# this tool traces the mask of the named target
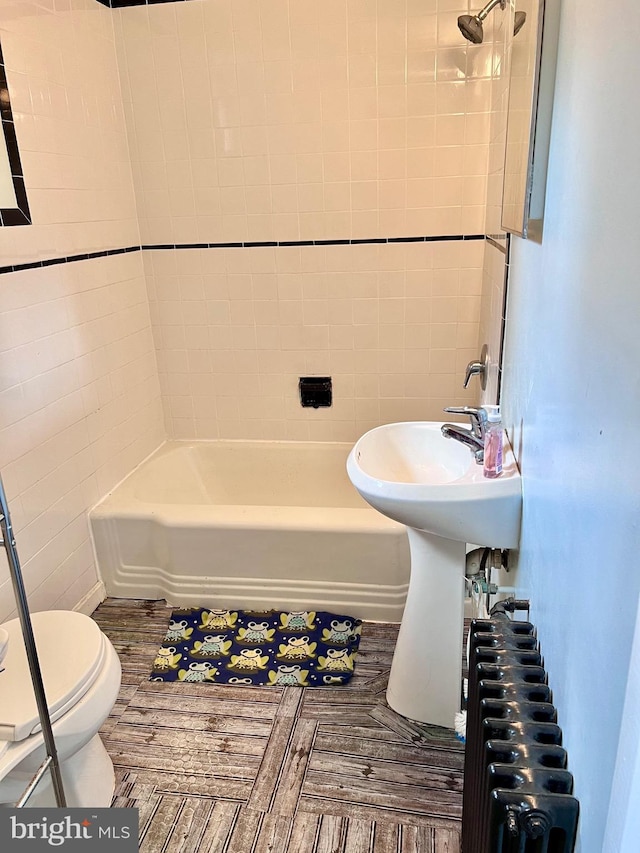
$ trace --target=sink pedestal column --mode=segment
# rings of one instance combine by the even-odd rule
[[[411,554],[411,573],[408,594],[392,664],[386,697],[390,707],[402,716],[422,722],[452,728],[455,715],[460,707],[464,605],[464,572],[466,548],[465,543],[442,538],[420,530],[407,528]]]

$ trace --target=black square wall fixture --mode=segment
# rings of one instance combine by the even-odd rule
[[[299,382],[299,388],[301,404],[304,407],[330,407],[332,404],[332,382],[331,377],[300,377]]]

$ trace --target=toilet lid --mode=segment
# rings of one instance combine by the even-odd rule
[[[52,722],[59,718],[84,695],[99,675],[105,652],[104,636],[95,622],[83,614],[71,611],[47,611],[31,614],[31,618],[47,701]],[[6,657],[0,666],[4,671],[0,672],[0,741],[20,741],[41,729],[37,707],[19,619],[1,625],[10,635]]]

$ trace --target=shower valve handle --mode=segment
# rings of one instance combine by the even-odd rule
[[[486,389],[488,368],[488,348],[486,344],[482,348],[480,359],[481,360],[469,362],[466,368],[463,386],[466,389],[472,376],[477,375],[480,377],[482,391]]]
[[[473,375],[482,375],[484,372],[484,364],[478,361],[473,361],[468,363],[465,373],[465,377],[463,385],[465,389],[467,388],[470,380]]]

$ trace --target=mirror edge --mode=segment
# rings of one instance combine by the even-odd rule
[[[539,0],[538,30],[536,42],[536,66],[532,91],[530,145],[527,167],[526,187],[521,231],[507,225],[501,217],[501,226],[507,233],[541,243],[542,239],[547,176],[557,60],[560,14],[560,0]]]
[[[535,114],[535,133],[533,142],[531,179],[529,200],[527,238],[542,243],[542,238],[548,167],[551,136],[559,35],[560,13],[560,0],[541,0],[543,8],[543,23],[541,37],[538,80],[537,103]]]
[[[9,208],[0,208],[0,226],[12,226],[31,225],[32,223],[19,151],[9,92],[3,55],[0,45],[0,115],[14,189],[17,206]]]

